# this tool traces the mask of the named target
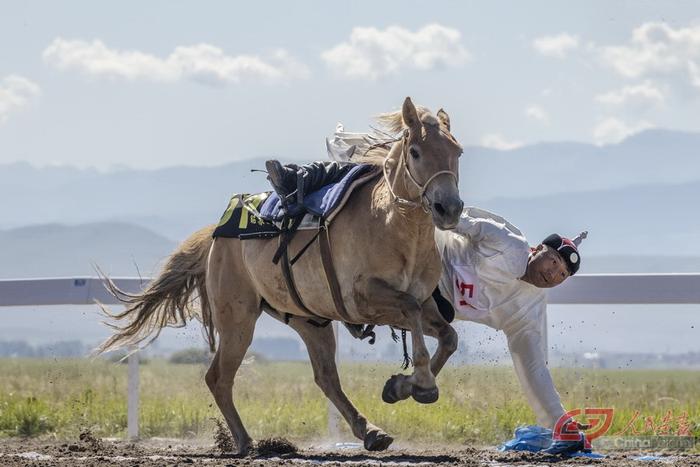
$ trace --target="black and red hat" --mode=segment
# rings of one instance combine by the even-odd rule
[[[550,235],[543,240],[542,244],[547,246],[557,251],[565,262],[571,275],[573,275],[579,270],[581,259],[578,249],[578,245],[587,237],[587,231],[584,231],[572,240],[561,236],[555,233]]]

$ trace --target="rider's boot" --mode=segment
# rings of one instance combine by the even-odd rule
[[[268,180],[270,181],[271,185],[282,201],[283,205],[287,205],[287,201],[297,188],[297,166],[292,164],[287,166],[283,165],[277,160],[269,160],[265,162],[266,169],[268,173]]]
[[[341,163],[333,161],[319,161],[299,166],[295,164],[282,165],[278,160],[269,160],[265,163],[271,185],[283,201],[289,200],[296,190],[298,200],[302,200],[304,195],[311,193],[330,183],[338,181],[350,171],[355,163]]]

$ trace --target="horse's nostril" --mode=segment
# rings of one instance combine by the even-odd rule
[[[442,216],[445,215],[446,211],[442,204],[440,203],[434,203],[433,207],[438,214]]]

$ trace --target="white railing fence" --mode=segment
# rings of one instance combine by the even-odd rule
[[[107,291],[100,279],[95,277],[66,277],[64,278],[48,278],[0,280],[0,307],[67,305],[93,305],[97,302],[108,305],[122,305],[119,301]],[[138,439],[139,429],[139,355],[137,347],[131,347],[128,358],[127,407],[127,434],[130,439]],[[139,292],[149,282],[151,278],[112,278],[118,288],[126,292]]]
[[[561,285],[549,290],[549,304],[700,304],[700,273],[670,273],[664,274],[583,274],[574,276]],[[52,278],[0,280],[0,307],[64,305],[92,305],[97,301],[104,304],[119,305],[119,301],[107,292],[98,277],[74,277],[70,278]],[[128,358],[128,436],[133,439],[138,437],[139,385],[139,353],[134,351]],[[118,287],[127,292],[139,292],[147,283],[149,278],[112,278]],[[329,430],[336,432],[340,417],[329,402]],[[336,350],[336,360],[339,354],[339,344]]]

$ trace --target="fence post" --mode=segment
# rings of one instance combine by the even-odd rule
[[[340,436],[340,427],[341,417],[337,409],[329,398],[328,403],[328,434],[331,440],[338,440]],[[340,347],[339,324],[336,320],[332,322],[332,327],[336,342],[335,351],[335,358],[336,366],[339,366]]]
[[[139,433],[139,353],[137,345],[131,345],[128,349],[130,353],[128,357],[128,378],[127,389],[128,393],[127,398],[127,435],[130,440],[138,439]]]

